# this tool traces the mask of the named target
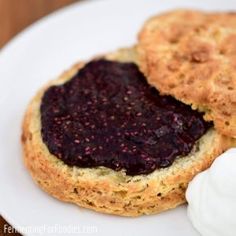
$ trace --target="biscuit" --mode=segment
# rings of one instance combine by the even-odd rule
[[[161,93],[171,95],[183,102],[192,106],[192,108],[205,112],[205,119],[209,121],[213,121],[216,129],[221,133],[228,136],[236,137],[236,36],[236,13],[208,13],[199,11],[183,10],[176,10],[152,17],[144,25],[139,35],[138,51],[139,57],[139,62],[141,69],[147,77],[148,82],[158,89]]]
[[[214,159],[232,144],[232,140],[219,134],[212,128],[197,141],[191,153],[184,157],[177,158],[170,167],[158,169],[151,173],[146,175],[129,176],[123,171],[117,171],[104,167],[89,168],[71,167],[67,165],[55,156],[51,154],[42,139],[41,133],[40,106],[42,97],[47,88],[53,85],[57,85],[67,82],[85,63],[79,63],[66,72],[57,79],[49,83],[40,90],[32,100],[29,105],[26,112],[23,123],[22,143],[24,154],[24,161],[35,182],[45,191],[59,200],[76,204],[82,207],[89,208],[100,212],[125,216],[136,216],[146,214],[152,214],[173,208],[185,202],[185,191],[189,182],[198,173],[204,170],[210,166]],[[136,52],[132,49],[126,49],[106,56],[107,59],[121,61],[136,61]]]

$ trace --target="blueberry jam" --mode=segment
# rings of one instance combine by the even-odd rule
[[[184,156],[190,153],[195,143],[207,130],[212,125],[203,120],[201,113],[194,111],[188,106],[169,96],[161,96],[157,90],[147,84],[146,79],[135,64],[109,61],[101,59],[89,63],[82,69],[69,81],[62,85],[50,87],[45,93],[42,99],[41,108],[42,137],[50,152],[70,166],[89,167],[105,166],[115,170],[124,169],[128,175],[148,174],[159,168],[169,167],[178,156]]]

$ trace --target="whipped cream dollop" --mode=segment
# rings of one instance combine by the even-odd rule
[[[209,169],[197,175],[189,184],[186,194],[186,198],[188,202],[188,215],[194,227],[204,236],[236,236],[236,148],[231,148],[217,158]]]

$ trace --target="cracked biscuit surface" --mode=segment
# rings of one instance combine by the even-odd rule
[[[125,216],[136,216],[146,214],[152,214],[173,208],[185,202],[185,191],[190,180],[198,173],[208,168],[216,157],[225,150],[232,145],[232,140],[219,134],[212,128],[200,138],[189,155],[176,159],[170,167],[158,169],[151,173],[146,175],[129,176],[123,171],[115,171],[106,167],[86,168],[82,168],[74,166],[69,166],[50,153],[41,136],[40,106],[42,97],[45,92],[50,86],[64,83],[73,77],[81,67],[85,64],[80,62],[56,80],[52,81],[39,91],[28,106],[25,116],[23,124],[22,142],[24,154],[24,160],[27,168],[35,181],[42,189],[58,199],[67,202],[71,202],[83,207],[92,209],[100,212]],[[136,53],[132,50],[123,50],[106,56],[107,59],[122,61],[136,61]]]
[[[236,34],[236,13],[208,13],[199,11],[183,10],[177,10],[152,17],[146,22],[139,35],[138,51],[139,57],[139,62],[141,69],[147,77],[148,82],[158,89],[163,94],[168,94],[185,103],[192,105],[192,108],[205,112],[205,119],[214,121],[214,125],[218,131],[227,136],[236,137]]]

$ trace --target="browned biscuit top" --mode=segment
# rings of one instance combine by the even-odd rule
[[[215,127],[222,133],[229,136],[236,137],[236,13],[206,13],[198,11],[181,10],[177,10],[154,17],[147,21],[139,35],[139,43],[138,48],[140,65],[150,84],[158,88],[161,93],[171,95],[187,104],[191,104],[194,109],[198,109],[205,112],[205,119],[214,121]]]

